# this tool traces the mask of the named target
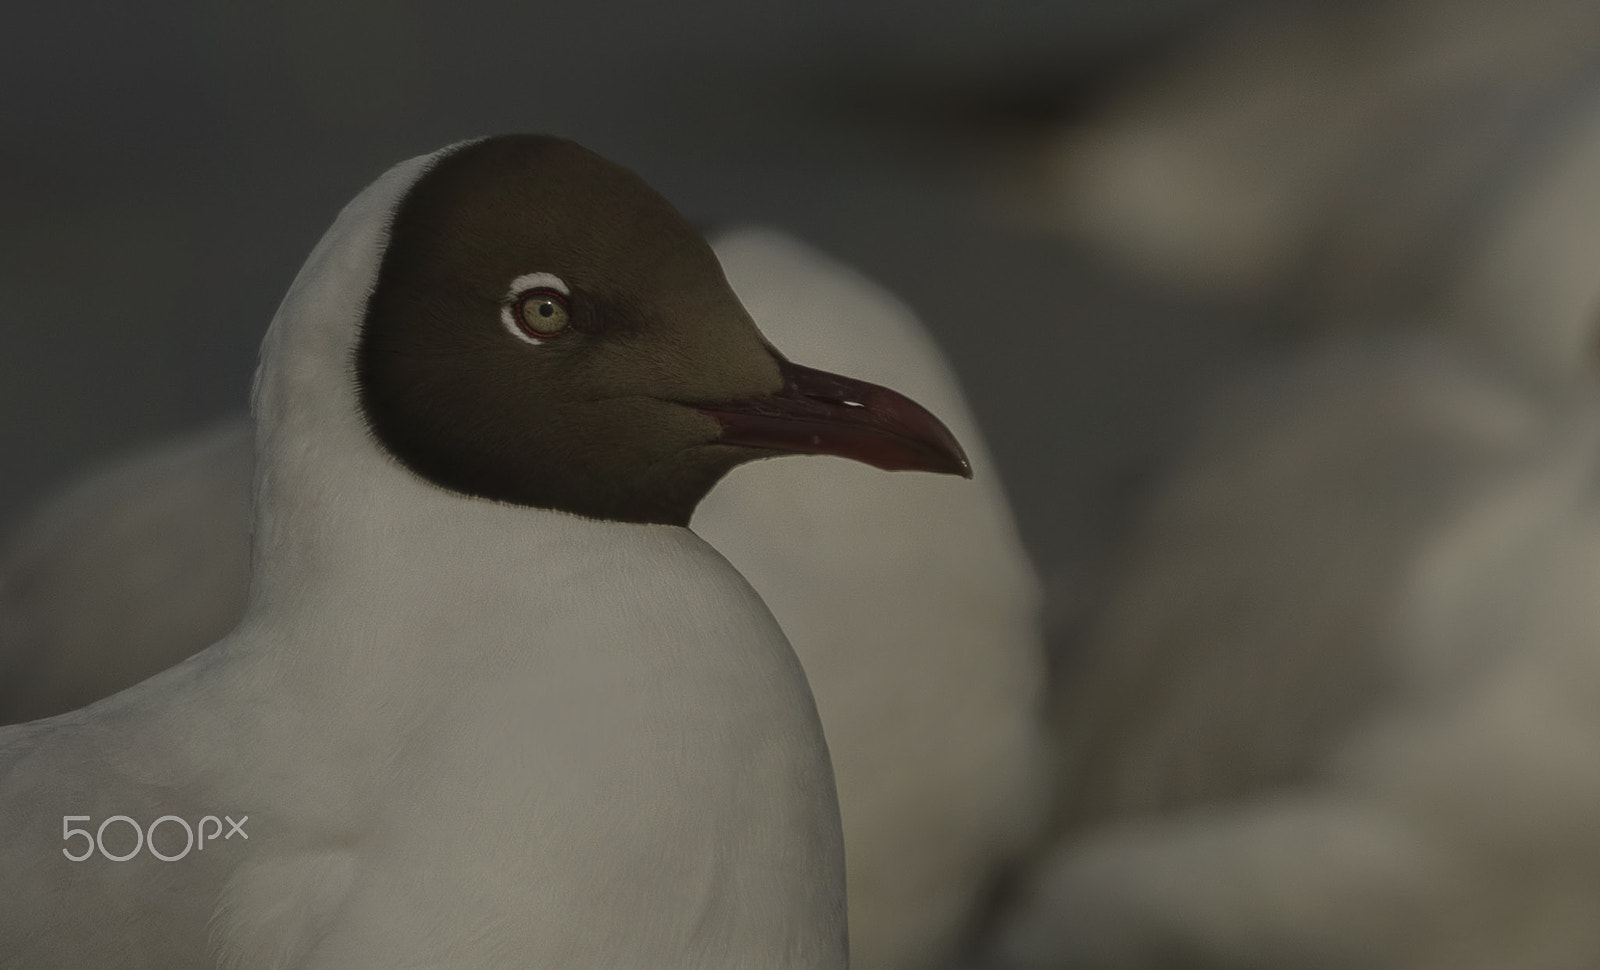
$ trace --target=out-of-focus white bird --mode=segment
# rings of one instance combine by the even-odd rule
[[[1600,293],[1600,184],[1592,175],[1600,161],[1600,6],[1554,0],[1397,0],[1383,3],[1291,4],[1248,11],[1140,71],[1109,94],[1090,119],[1046,132],[1019,214],[1064,229],[1143,277],[1205,296],[1283,308],[1302,325],[1339,329],[1380,326],[1425,315],[1435,326],[1469,335],[1511,365],[1551,380],[1591,372]]]
[[[27,721],[75,709],[122,689],[216,641],[232,629],[244,612],[249,573],[250,485],[255,437],[248,421],[240,417],[126,460],[77,484],[26,521],[0,561],[0,724]]]
[[[1035,839],[1048,793],[1038,589],[991,461],[953,374],[911,311],[879,287],[780,232],[751,228],[722,233],[714,245],[729,281],[766,336],[795,358],[898,388],[940,413],[967,447],[977,479],[969,484],[932,476],[887,476],[842,460],[755,464],[736,470],[699,506],[692,527],[721,551],[760,592],[802,658],[827,732],[844,815],[853,965],[860,970],[915,970],[951,960],[1003,868]],[[0,569],[0,718],[18,720],[76,707],[170,665],[232,628],[243,608],[251,431],[237,421],[137,458],[79,486],[32,521]]]
[[[1115,561],[1086,632],[1073,638],[1059,704],[1065,749],[1057,839],[1018,895],[994,949],[1021,967],[1395,968],[1599,966],[1600,857],[1580,819],[1596,816],[1596,724],[1572,699],[1594,689],[1600,630],[1587,611],[1592,583],[1595,341],[1600,308],[1600,7],[1549,0],[1402,0],[1392,3],[1293,5],[1251,12],[1144,70],[1086,121],[1056,129],[1035,156],[1026,218],[1064,229],[1143,277],[1197,296],[1264,308],[1343,347],[1298,339],[1293,362],[1208,410]],[[1410,334],[1351,351],[1350,334]]]
[[[1265,368],[1216,395],[1197,415],[1192,433],[1136,516],[1134,527],[1106,570],[1090,624],[1064,651],[1056,709],[1063,749],[1059,827],[1076,830],[1097,823],[1223,800],[1302,780],[1335,739],[1384,700],[1393,685],[1387,624],[1415,555],[1487,471],[1518,452],[1547,418],[1540,404],[1489,368],[1441,341],[1386,338],[1342,342]]]
[[[993,942],[996,962],[1015,968],[1364,968],[1368,970],[1523,967],[1586,968],[1600,963],[1600,836],[1592,821],[1600,815],[1600,572],[1600,412],[1590,396],[1541,396],[1446,346],[1388,341],[1362,350],[1335,349],[1267,376],[1212,411],[1128,548],[1104,609],[1064,679],[1065,806],[1058,838],[1024,883]]]
[[[781,233],[751,228],[721,235],[714,243],[732,285],[765,334],[801,359],[900,389],[939,413],[966,447],[975,473],[971,483],[940,476],[887,477],[843,460],[815,459],[787,477],[760,463],[738,469],[702,503],[692,526],[751,580],[791,639],[813,686],[833,757],[845,830],[853,965],[858,970],[909,970],[940,966],[951,960],[1004,868],[1032,845],[1044,816],[1051,763],[1043,714],[1044,668],[1037,580],[1018,537],[997,473],[953,373],[913,313],[883,289]]]

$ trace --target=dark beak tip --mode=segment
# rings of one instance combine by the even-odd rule
[[[908,461],[901,470],[923,471],[938,474],[951,475],[970,480],[974,477],[973,469],[963,447],[940,423],[938,428],[941,433],[933,436],[933,440],[924,442],[918,453],[917,460]]]
[[[938,426],[945,432],[944,439],[945,450],[951,460],[951,467],[947,473],[957,475],[964,479],[971,480],[974,476],[973,468],[965,450],[954,436],[941,422]]]

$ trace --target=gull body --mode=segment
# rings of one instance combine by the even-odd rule
[[[823,456],[806,462],[756,463],[735,469],[696,509],[692,524],[757,589],[794,645],[819,706],[837,777],[846,847],[853,966],[861,970],[939,966],[954,956],[1000,874],[1036,838],[1048,792],[1049,755],[1042,709],[1043,662],[1036,582],[981,435],[951,370],[912,312],[876,285],[780,231],[746,226],[720,232],[712,240],[729,282],[765,335],[801,359],[900,389],[937,410],[966,445],[976,474],[971,484],[940,476],[884,476],[858,463]],[[72,710],[174,664],[232,629],[243,612],[249,568],[247,529],[253,433],[249,422],[239,418],[127,460],[64,495],[30,523],[0,571],[0,720],[20,720]]]
[[[249,597],[237,629],[191,658],[90,707],[0,731],[0,822],[9,890],[0,914],[0,962],[14,967],[845,966],[843,845],[827,749],[800,663],[758,596],[725,560],[683,526],[704,492],[735,463],[794,450],[847,454],[888,467],[965,471],[965,460],[938,421],[890,391],[788,364],[756,332],[688,223],[632,175],[565,141],[518,135],[467,144],[396,166],[350,203],[308,259],[268,331],[254,393],[256,450]],[[198,818],[248,815],[249,839],[211,843],[179,860],[63,860],[64,817]]]

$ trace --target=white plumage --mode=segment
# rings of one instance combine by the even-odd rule
[[[607,522],[465,498],[407,473],[376,445],[363,422],[348,368],[391,209],[429,160],[398,165],[350,204],[309,257],[266,337],[255,395],[258,451],[254,545],[247,614],[221,643],[132,688],[77,712],[0,731],[0,849],[10,891],[0,914],[0,963],[8,967],[213,966],[206,938],[227,967],[474,967],[841,967],[846,964],[842,844],[827,752],[800,664],[760,599],[719,554],[684,528]],[[180,861],[64,862],[61,817],[126,815],[139,820],[248,813],[250,841],[215,844]]]

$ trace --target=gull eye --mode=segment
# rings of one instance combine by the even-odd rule
[[[513,314],[516,325],[526,335],[537,340],[559,335],[569,327],[570,315],[567,297],[555,289],[547,287],[538,287],[518,294],[513,307]]]

